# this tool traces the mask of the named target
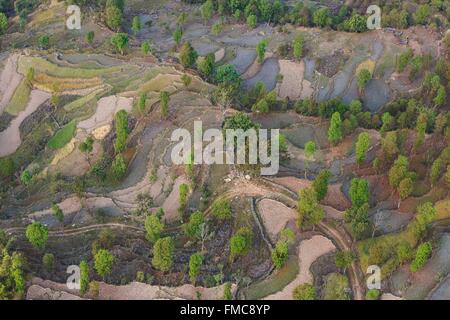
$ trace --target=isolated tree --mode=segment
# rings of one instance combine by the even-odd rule
[[[280,237],[274,249],[272,252],[271,257],[272,255],[272,261],[274,265],[277,269],[281,269],[287,260],[288,258],[289,245],[292,244],[295,238],[295,235],[291,229],[286,228],[280,233]]]
[[[104,249],[99,249],[94,256],[94,269],[96,270],[97,274],[101,276],[103,279],[111,273],[113,264],[115,259],[114,258],[114,257],[108,250]]]
[[[425,140],[425,136],[427,127],[428,117],[426,113],[425,112],[421,112],[418,117],[417,119],[415,131],[416,131],[416,138],[414,144],[414,149],[416,150],[421,146],[422,146]]]
[[[139,105],[139,110],[142,112],[144,112],[146,107],[146,102],[147,98],[145,93],[143,93],[139,96],[138,107]]]
[[[224,289],[223,300],[232,300],[233,297],[232,292],[231,290],[232,286],[230,282],[228,282],[224,284]]]
[[[358,87],[361,92],[363,92],[367,83],[371,80],[372,76],[371,72],[370,71],[366,69],[362,69],[358,74],[357,77],[357,81]]]
[[[309,162],[311,158],[313,158],[316,151],[316,146],[315,142],[311,141],[309,141],[305,144],[304,148],[305,162],[305,179],[307,179],[307,171],[309,166]]]
[[[39,222],[34,222],[26,227],[26,237],[31,244],[36,248],[41,250],[44,249],[47,243],[48,237],[48,228]]]
[[[90,164],[89,155],[93,150],[94,139],[90,136],[88,136],[79,146],[79,150],[86,155],[86,158],[89,164]]]
[[[335,263],[337,267],[343,269],[343,270],[345,274],[346,269],[351,265],[354,258],[352,251],[338,251],[336,254],[335,259]]]
[[[111,29],[115,31],[119,31],[122,21],[123,11],[115,5],[111,5],[106,7],[105,16],[105,21],[107,26]]]
[[[330,13],[330,9],[328,8],[322,8],[315,11],[314,10],[313,18],[313,22],[315,26],[322,27],[330,26],[332,23],[332,19]]]
[[[55,262],[55,258],[53,254],[49,253],[44,254],[44,255],[42,259],[42,263],[44,268],[47,272],[49,272],[53,271]]]
[[[232,262],[238,256],[242,256],[247,254],[251,247],[253,242],[253,233],[250,228],[246,227],[242,227],[231,237],[230,242],[230,258]]]
[[[181,43],[182,38],[183,34],[182,28],[178,26],[172,34],[172,37],[177,46]]]
[[[293,44],[293,54],[295,59],[299,60],[302,58],[303,54],[304,40],[304,38],[301,34],[295,37]]]
[[[232,215],[231,205],[228,199],[218,199],[213,203],[212,208],[212,212],[213,216],[220,220],[224,220],[229,219],[233,216]]]
[[[116,133],[116,140],[114,144],[114,146],[116,153],[122,152],[125,149],[128,136],[129,132],[128,123],[128,115],[126,111],[125,110],[121,110],[116,113],[114,117],[114,121]],[[91,145],[89,143],[87,146]]]
[[[378,300],[380,296],[380,290],[374,289],[369,289],[366,294],[366,300]]]
[[[292,295],[294,300],[316,300],[317,298],[317,293],[316,289],[313,285],[306,283],[295,288]]]
[[[359,165],[363,163],[365,160],[367,151],[368,151],[370,144],[370,138],[368,133],[367,132],[363,132],[358,136],[355,148],[356,148],[356,158]]]
[[[417,249],[415,257],[412,263],[411,264],[410,268],[412,272],[416,272],[422,268],[424,266],[431,256],[432,250],[432,246],[430,242],[425,242],[420,245]]]
[[[161,113],[164,118],[167,118],[169,114],[169,102],[170,98],[169,93],[165,91],[161,91],[160,94]]]
[[[364,204],[369,202],[369,185],[367,180],[358,178],[354,178],[351,182],[350,189],[349,191],[351,200],[354,207],[358,208],[362,206]]]
[[[26,186],[27,186],[31,183],[32,179],[32,175],[31,174],[28,170],[24,170],[21,175],[20,177],[21,183]]]
[[[328,130],[328,140],[334,145],[335,145],[341,141],[343,136],[342,129],[342,122],[341,117],[339,112],[334,112],[331,118],[330,125],[330,126]]]
[[[6,15],[2,12],[0,12],[0,35],[4,34],[8,28],[8,19]]]
[[[141,24],[141,20],[139,16],[134,16],[132,22],[132,29],[135,35],[140,31],[141,31],[142,26]]]
[[[257,58],[259,63],[261,63],[264,61],[265,55],[267,48],[268,44],[268,40],[267,39],[263,39],[257,44],[256,48]]]
[[[445,102],[447,97],[445,88],[442,84],[439,88],[435,97],[433,100],[436,106],[440,107],[440,106],[444,105]]]
[[[190,256],[189,265],[189,278],[192,284],[195,285],[197,278],[200,273],[201,266],[203,262],[203,257],[201,253],[195,253]]]
[[[88,263],[84,260],[83,259],[80,263],[79,268],[80,266],[80,292],[81,294],[85,294],[88,290],[89,286],[89,268]]]
[[[258,25],[258,20],[256,15],[252,14],[248,16],[246,21],[248,26],[253,29]]]
[[[92,45],[94,41],[95,35],[94,31],[90,31],[86,33],[85,38],[86,42],[90,45]]]
[[[201,227],[204,222],[204,216],[202,212],[200,211],[196,211],[190,215],[189,220],[184,226],[184,231],[187,236],[191,238],[200,239],[201,235]]]
[[[161,234],[164,229],[164,224],[161,220],[161,218],[156,214],[149,214],[146,218],[144,226],[146,231],[146,239],[152,243],[155,243],[161,236]]]
[[[188,42],[184,43],[180,50],[179,56],[180,62],[185,68],[191,68],[195,66],[198,55],[197,53],[190,43],[191,42]]]
[[[212,0],[207,0],[200,8],[201,15],[203,19],[205,24],[212,18],[214,10],[214,5]]]
[[[222,31],[222,24],[220,23],[215,23],[211,28],[211,32],[216,36],[218,36]]]
[[[61,223],[64,222],[64,214],[62,210],[57,204],[53,204],[52,207],[53,214],[56,219]]]
[[[326,170],[321,170],[315,179],[313,183],[313,187],[315,191],[317,196],[317,200],[319,201],[323,200],[326,196],[328,191],[329,180],[331,176],[331,175],[330,171]]]
[[[115,46],[120,52],[123,56],[124,53],[124,50],[128,47],[129,39],[127,34],[125,33],[115,33],[111,38],[111,44]]]
[[[402,180],[399,185],[398,190],[400,198],[398,204],[398,208],[400,207],[401,203],[401,201],[409,197],[413,191],[413,182],[411,178],[406,178]]]
[[[394,164],[389,171],[388,175],[390,184],[393,188],[397,189],[401,181],[409,175],[409,163],[408,159],[404,156],[400,155],[394,163]]]
[[[147,55],[151,52],[152,48],[151,50],[151,45],[149,41],[145,41],[143,42],[142,42],[141,46],[141,50],[143,54]]]
[[[50,39],[48,35],[43,35],[38,38],[38,43],[40,47],[40,48],[44,49],[48,49],[50,43]]]
[[[170,237],[166,237],[164,238],[158,239],[154,245],[153,250],[153,254],[152,263],[153,267],[161,271],[165,272],[169,271],[172,267],[173,263],[174,245],[174,240]]]
[[[298,207],[298,214],[299,212],[298,221],[299,228],[303,225],[304,221],[313,226],[314,230],[315,226],[321,222],[325,215],[324,211],[318,204],[316,191],[311,187],[307,188],[301,190],[299,194]]]
[[[207,79],[212,79],[215,71],[215,57],[213,53],[210,53],[203,58],[198,60],[200,61],[197,64],[198,70],[200,71],[201,75]]]

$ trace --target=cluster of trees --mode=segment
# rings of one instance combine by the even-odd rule
[[[10,241],[4,231],[0,229],[0,300],[20,299],[23,297],[25,289],[25,269],[26,261],[23,255],[17,252],[9,253]]]

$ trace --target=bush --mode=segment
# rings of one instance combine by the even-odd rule
[[[253,237],[253,233],[250,229],[246,227],[241,227],[236,233],[230,240],[230,246],[231,260],[234,260],[235,257],[241,255],[246,255],[251,247],[252,245]]]
[[[432,250],[432,246],[430,242],[426,242],[418,246],[415,258],[412,263],[410,268],[412,272],[416,272],[422,268],[424,266],[431,256]]]
[[[107,250],[105,249],[102,249],[98,250],[94,257],[94,268],[99,275],[103,278],[104,278],[111,273],[113,264],[115,259],[114,260],[114,256]]]
[[[48,237],[48,231],[47,227],[43,225],[39,222],[35,222],[31,224],[26,228],[26,236],[29,241],[35,248],[40,249],[44,249],[47,243]]]
[[[380,291],[376,289],[371,289],[367,291],[366,296],[366,300],[378,300],[380,296]]]
[[[314,286],[310,284],[304,284],[295,288],[293,292],[293,299],[296,300],[314,300],[317,298],[317,294],[316,290]]]
[[[153,249],[153,254],[152,263],[153,267],[161,271],[165,272],[169,271],[172,267],[173,263],[174,243],[173,239],[170,237],[166,237],[158,240],[156,242]]]
[[[225,199],[218,199],[213,203],[212,208],[212,214],[217,218],[221,220],[231,219],[232,215],[231,205],[229,201],[230,200]]]

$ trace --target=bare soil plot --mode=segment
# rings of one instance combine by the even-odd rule
[[[6,106],[7,106],[19,84],[22,80],[22,75],[17,72],[17,62],[20,54],[13,54],[9,56],[9,57],[0,75],[0,98],[1,96],[0,105],[0,114],[2,114]]]
[[[262,199],[257,203],[257,207],[262,219],[263,224],[273,244],[277,241],[278,235],[286,226],[288,222],[295,219],[297,215],[295,210],[290,208],[283,204],[277,201],[270,199]]]

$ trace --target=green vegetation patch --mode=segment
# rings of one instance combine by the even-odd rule
[[[30,68],[34,68],[36,71],[45,73],[52,76],[66,78],[90,78],[110,73],[122,71],[120,66],[116,66],[107,68],[97,69],[86,69],[65,67],[61,67],[48,61],[43,58],[37,57],[31,57],[21,56],[19,62],[19,66],[18,71],[25,75]]]
[[[16,116],[21,112],[26,109],[31,91],[31,89],[26,79],[23,79],[19,85],[16,89],[12,98],[6,109],[7,112],[12,115]]]
[[[49,148],[56,150],[61,148],[71,141],[75,132],[76,126],[76,122],[77,121],[73,120],[72,121],[62,128],[56,132],[56,134],[49,140],[47,144]]]

